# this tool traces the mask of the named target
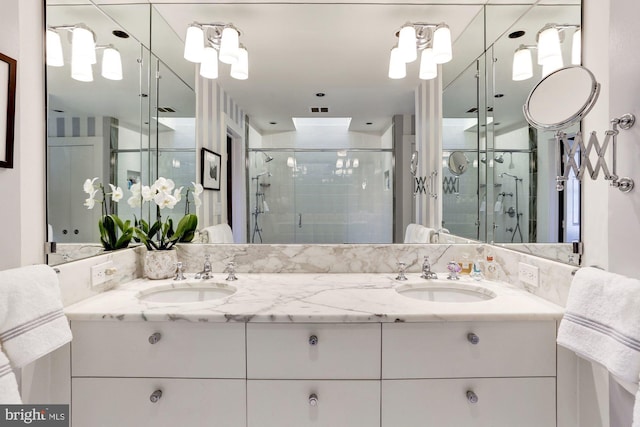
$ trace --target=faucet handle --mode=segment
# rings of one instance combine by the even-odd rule
[[[231,261],[226,264],[226,269],[223,271],[228,273],[228,275],[226,279],[225,280],[229,281],[233,281],[238,280],[237,276],[235,274],[235,262]]]
[[[184,276],[183,269],[183,263],[181,262],[177,262],[176,265],[176,275],[174,278],[175,281],[184,280],[187,278]]]
[[[404,262],[399,262],[397,263],[398,269],[398,274],[395,280],[404,281],[408,280],[407,279],[407,277],[405,275],[406,267],[406,263]]]

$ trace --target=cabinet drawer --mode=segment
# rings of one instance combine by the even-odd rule
[[[247,324],[247,378],[262,379],[380,379],[380,341],[381,337],[380,324]]]
[[[244,324],[188,323],[166,322],[72,322],[71,326],[74,338],[72,342],[72,376],[157,377],[245,378],[245,349]],[[154,345],[150,341],[150,337],[157,333],[158,340]]]
[[[436,322],[426,323],[383,324],[382,378],[439,378],[555,376],[556,334],[555,322]],[[479,342],[473,344],[469,334],[475,334]]]
[[[380,381],[368,380],[347,381],[343,380],[328,381],[298,380],[247,380],[247,411],[248,427],[302,427],[306,426],[323,427],[380,427]]]
[[[72,426],[77,427],[131,427],[152,426],[165,427],[186,426],[213,426],[236,427],[246,425],[246,380],[239,380],[123,378],[73,378],[72,383]],[[151,395],[157,390],[161,390],[162,395],[154,404],[151,400]]]
[[[552,427],[556,425],[555,378],[485,378],[481,379],[387,380],[382,381],[382,427],[418,427],[463,426],[486,427],[507,426],[530,427]],[[474,393],[477,399],[474,404],[468,395],[468,391]]]

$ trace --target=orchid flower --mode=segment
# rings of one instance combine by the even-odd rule
[[[112,184],[109,184],[110,187],[112,192],[111,194],[112,198],[112,201],[117,202],[118,202],[125,196],[121,187],[117,187]]]
[[[98,177],[96,177],[92,179],[86,179],[83,185],[83,189],[85,193],[90,194],[95,190],[94,185],[95,181],[98,180]]]
[[[95,196],[97,192],[97,189],[94,189],[89,192],[88,191],[89,197],[84,201],[84,206],[88,208],[89,209],[93,209],[95,205],[96,199],[95,201]]]

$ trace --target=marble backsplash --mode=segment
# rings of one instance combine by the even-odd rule
[[[184,270],[188,275],[202,270],[205,255],[210,255],[213,274],[222,276],[228,262],[235,262],[237,274],[250,273],[386,273],[398,271],[398,262],[406,263],[408,273],[420,273],[424,255],[429,257],[433,271],[444,274],[448,262],[485,260],[488,253],[493,253],[496,267],[493,279],[504,281],[559,305],[565,305],[571,281],[576,267],[500,247],[477,243],[469,244],[398,244],[284,245],[202,244],[178,245],[178,258],[184,265]],[[58,266],[60,283],[65,306],[71,304],[142,276],[145,248],[138,247],[68,263]],[[90,283],[90,267],[109,260],[113,261],[117,271],[106,284],[93,288]],[[540,282],[538,287],[527,286],[518,280],[518,262],[525,262],[539,268]]]

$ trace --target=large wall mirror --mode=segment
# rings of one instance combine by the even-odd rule
[[[443,87],[443,186],[440,196],[443,206],[443,225],[453,234],[474,240],[524,244],[568,242],[576,238],[549,226],[543,239],[542,223],[558,219],[541,217],[542,203],[557,204],[556,215],[574,205],[578,210],[560,217],[579,217],[579,199],[563,200],[554,190],[541,199],[544,167],[537,141],[553,137],[529,130],[520,111],[529,90],[540,78],[539,72],[526,82],[511,81],[512,53],[519,44],[535,44],[535,34],[545,23],[580,23],[580,1],[565,6],[527,5],[366,4],[290,4],[257,2],[249,4],[115,4],[111,2],[46,0],[46,26],[58,29],[65,59],[61,67],[47,66],[48,140],[48,212],[49,240],[58,242],[58,253],[49,256],[50,263],[59,263],[99,253],[97,222],[101,211],[84,208],[83,180],[97,176],[103,184],[114,183],[125,189],[136,182],[149,183],[159,176],[171,177],[180,187],[199,180],[200,147],[210,148],[222,155],[224,173],[221,191],[205,191],[207,208],[200,212],[202,225],[229,222],[239,243],[400,243],[403,236],[393,236],[394,205],[414,194],[395,194],[394,182],[409,170],[395,170],[398,140],[394,130],[394,117],[414,115],[418,64],[408,64],[406,79],[390,80],[387,75],[389,51],[396,41],[395,33],[407,20],[422,19],[449,24],[454,41],[454,59],[441,67]],[[188,25],[193,22],[233,22],[241,31],[241,40],[249,52],[249,80],[230,79],[228,67],[222,66],[218,80],[197,79],[196,66],[183,58],[183,43]],[[92,29],[99,48],[91,82],[72,78],[70,27],[80,24]],[[112,80],[101,75],[102,50],[111,45],[119,51],[122,59],[122,80]],[[457,176],[446,167],[453,152],[463,153],[469,165]],[[151,213],[120,203],[116,207],[120,216],[151,217]],[[349,118],[350,122],[294,122],[292,118]],[[202,120],[217,107],[223,120]],[[508,36],[521,27],[527,34],[516,40]],[[513,241],[512,220],[515,216],[520,223]],[[313,114],[311,107],[330,108],[328,113]],[[518,207],[514,204],[518,185]],[[495,209],[499,200],[503,211]]]

